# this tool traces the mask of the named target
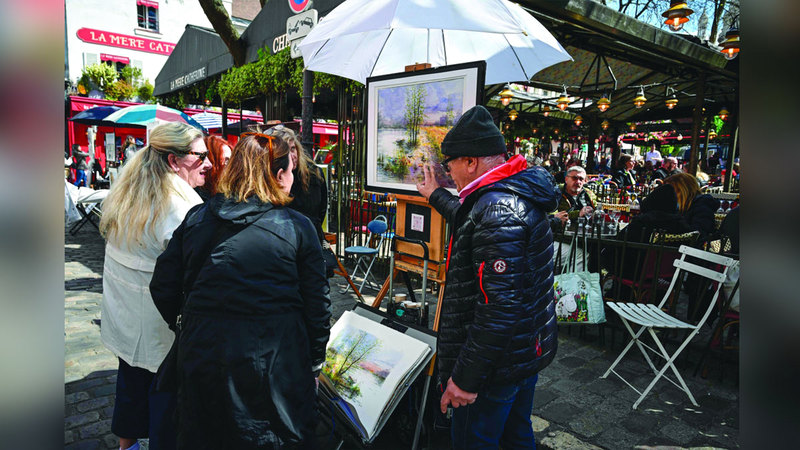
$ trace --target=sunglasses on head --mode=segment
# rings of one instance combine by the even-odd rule
[[[276,138],[267,134],[256,132],[245,132],[240,135],[240,138],[244,138],[249,136],[253,136],[259,143],[262,147],[266,147],[268,151],[268,155],[269,159],[270,167],[272,167],[274,158],[273,149],[273,140]]]

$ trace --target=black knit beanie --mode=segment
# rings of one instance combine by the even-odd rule
[[[647,195],[641,202],[641,212],[644,213],[652,211],[659,211],[667,213],[678,213],[677,197],[673,186],[666,184],[662,184]]]
[[[494,123],[491,115],[487,109],[481,105],[476,105],[465,112],[446,135],[441,144],[442,154],[449,157],[460,156],[469,156],[473,157],[488,156],[506,153],[506,147],[504,138],[500,131]]]

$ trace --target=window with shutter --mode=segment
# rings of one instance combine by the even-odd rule
[[[157,32],[159,31],[158,10],[157,3],[143,0],[137,0],[137,23],[140,28],[142,28]]]
[[[88,53],[84,52],[83,55],[83,66],[86,67],[96,64],[100,62],[99,54],[95,53]]]

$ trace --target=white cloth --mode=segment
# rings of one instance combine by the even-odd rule
[[[190,208],[203,202],[198,194],[183,180],[176,175],[170,174],[173,190],[167,215],[157,224],[148,224],[148,228],[155,227],[155,238],[147,232],[143,237],[143,245],[130,250],[125,243],[107,242],[103,276],[103,300],[101,306],[101,338],[107,348],[131,366],[139,367],[155,372],[165,357],[174,339],[174,333],[170,330],[153,303],[149,288],[156,260],[165,249],[174,231],[183,220]]]

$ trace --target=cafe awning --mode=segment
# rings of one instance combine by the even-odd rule
[[[232,58],[221,38],[213,30],[193,25],[187,25],[185,31],[159,73],[155,78],[154,95],[161,95],[180,90],[206,78],[214,76],[226,70],[232,66]]]

